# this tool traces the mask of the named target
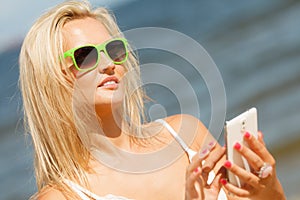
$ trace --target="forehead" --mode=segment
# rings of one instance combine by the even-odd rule
[[[75,19],[70,21],[65,24],[62,30],[63,35],[64,39],[64,50],[67,50],[81,45],[90,44],[99,44],[104,42],[105,41],[110,39],[111,37],[104,25],[99,21],[93,18],[86,17],[88,18],[79,19]]]

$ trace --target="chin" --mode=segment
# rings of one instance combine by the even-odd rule
[[[124,98],[124,96],[119,95],[115,94],[117,95],[107,96],[100,95],[102,96],[96,96],[95,101],[95,106],[98,107],[118,107],[122,105]]]

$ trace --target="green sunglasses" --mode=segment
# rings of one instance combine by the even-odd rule
[[[97,45],[89,44],[77,47],[74,48],[67,51],[63,54],[64,58],[71,57],[75,67],[78,71],[89,71],[95,69],[98,65],[100,58],[100,51],[104,52],[106,56],[110,58],[113,62],[115,64],[121,64],[123,63],[127,60],[128,54],[127,44],[128,45],[126,38],[115,38],[110,40],[109,40],[104,43]]]

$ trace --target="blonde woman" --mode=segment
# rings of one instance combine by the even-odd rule
[[[92,10],[88,2],[68,1],[57,6],[40,17],[31,28],[24,41],[20,55],[20,85],[23,96],[26,126],[32,137],[35,151],[35,169],[38,192],[33,198],[44,200],[89,199],[217,199],[224,175],[220,169],[224,160],[223,156],[225,149],[219,146],[200,121],[188,115],[177,115],[146,124],[143,113],[145,95],[141,88],[138,62],[130,48],[129,43],[123,36],[110,13],[104,7]],[[229,191],[238,194],[234,188],[224,185]],[[239,172],[239,176],[245,177],[249,174]],[[210,185],[206,184],[208,178],[212,181]],[[208,175],[213,170],[216,175]],[[276,175],[272,176],[277,184]],[[201,166],[204,158],[206,163]]]

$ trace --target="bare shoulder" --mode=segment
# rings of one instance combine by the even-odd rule
[[[180,122],[180,123],[184,122],[187,123],[185,122],[195,123],[202,125],[203,125],[201,121],[197,118],[191,115],[185,114],[174,114],[176,115],[172,115],[165,118],[165,120],[169,123],[176,123]]]
[[[66,198],[62,193],[62,192],[57,189],[56,189],[52,187],[48,187],[44,189],[38,194],[36,199],[39,200],[66,200]]]
[[[180,136],[191,148],[197,151],[200,149],[203,144],[204,140],[207,135],[210,135],[207,129],[203,123],[197,118],[191,115],[183,114],[176,114],[178,115],[173,115],[166,118],[165,117],[165,121],[169,123],[170,125]]]
[[[197,118],[191,115],[183,114],[177,114],[175,115],[170,116],[166,118],[165,117],[165,121],[169,123],[173,128],[179,131],[190,131],[190,129],[197,131],[207,132],[207,130],[204,124]]]

